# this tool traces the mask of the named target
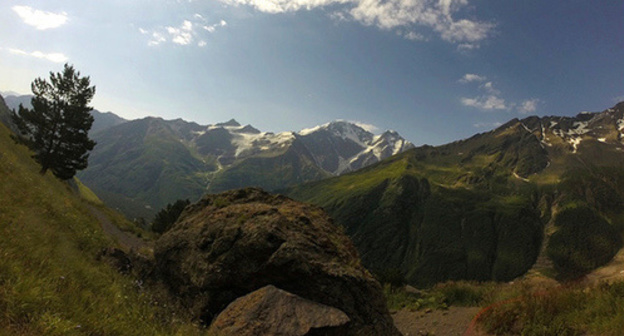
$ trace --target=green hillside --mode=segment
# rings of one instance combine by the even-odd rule
[[[527,272],[539,257],[548,259],[552,265],[543,271],[563,279],[578,277],[609,261],[621,247],[624,227],[624,156],[620,143],[607,144],[602,137],[599,141],[587,134],[578,150],[550,135],[548,144],[537,134],[543,131],[534,119],[521,121],[516,119],[496,130],[443,146],[417,148],[351,174],[300,186],[286,191],[293,198],[318,204],[331,214],[353,240],[361,254],[365,266],[377,273],[401,273],[409,283],[424,286],[447,280],[511,280]],[[616,138],[616,118],[596,127],[602,136]]]
[[[121,211],[129,217],[142,217],[150,221],[156,212],[167,204],[178,199],[198,199],[205,192],[206,177],[196,172],[201,171],[212,172],[216,167],[199,159],[182,143],[168,124],[157,118],[148,118],[129,122],[119,125],[108,132],[96,134],[94,138],[98,145],[98,155],[91,155],[88,169],[77,175],[98,194],[106,204]],[[114,141],[120,138],[124,141]]]
[[[7,335],[145,335],[198,334],[197,328],[185,321],[182,314],[163,307],[155,300],[150,292],[141,290],[131,279],[123,276],[107,264],[97,260],[96,256],[105,247],[115,246],[114,242],[103,233],[98,222],[90,214],[87,201],[74,194],[69,186],[48,174],[44,176],[38,174],[39,168],[30,157],[26,147],[15,145],[9,137],[9,133],[4,124],[0,126],[0,334]]]
[[[300,142],[295,141],[287,149],[277,152],[254,156],[233,164],[231,167],[216,174],[208,187],[208,192],[214,193],[234,189],[251,186],[258,187],[268,190],[274,190],[288,186],[300,184],[305,182],[318,180],[332,176],[314,163],[314,159]]]

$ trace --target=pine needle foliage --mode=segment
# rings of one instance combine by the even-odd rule
[[[86,168],[88,163],[89,151],[95,147],[95,142],[88,138],[88,133],[94,120],[90,112],[93,108],[88,105],[95,93],[95,87],[90,85],[90,77],[80,77],[80,72],[75,70],[72,66],[65,64],[63,71],[59,73],[50,72],[49,81],[42,78],[36,78],[30,86],[34,95],[32,99],[32,110],[20,105],[17,112],[12,112],[12,118],[21,136],[18,141],[26,145],[35,153],[33,157],[41,166],[40,174],[45,174],[49,169],[57,177],[62,180],[71,179],[78,171]]]

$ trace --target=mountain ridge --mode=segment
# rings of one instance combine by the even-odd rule
[[[377,272],[399,270],[410,284],[424,286],[447,280],[511,280],[526,273],[542,255],[553,261],[554,271],[561,277],[574,277],[588,272],[583,265],[591,265],[591,269],[608,261],[621,246],[621,237],[624,230],[624,192],[624,127],[624,104],[619,104],[600,113],[582,114],[573,117],[530,117],[512,120],[496,129],[445,145],[418,147],[351,173],[294,187],[283,192],[294,198],[323,207],[346,230],[360,252],[365,266]],[[606,242],[601,248],[589,241],[579,241],[572,232],[580,229],[573,225],[574,218],[587,218],[587,230],[581,236]],[[569,260],[568,246],[582,246],[590,246],[579,254],[581,265]]]
[[[179,119],[169,121],[154,116],[126,122],[95,133],[92,138],[98,143],[91,154],[89,167],[78,176],[110,205],[133,217],[151,218],[156,210],[178,199],[197,199],[207,192],[217,192],[249,186],[255,186],[274,190],[347,172],[375,162],[414,146],[392,130],[377,136],[352,123],[337,121],[299,132],[262,132],[250,125],[241,125],[235,119],[205,126]],[[145,174],[141,174],[139,167],[145,168]]]

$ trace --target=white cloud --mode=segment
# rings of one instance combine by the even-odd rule
[[[164,42],[167,40],[163,34],[157,32],[153,32],[151,35],[151,39],[148,42],[148,46],[156,46]]]
[[[148,46],[156,46],[166,42],[170,42],[181,45],[189,45],[198,39],[197,46],[202,47],[206,46],[207,42],[202,39],[201,29],[213,33],[218,28],[227,26],[227,21],[222,20],[218,23],[211,25],[205,25],[206,20],[199,14],[194,14],[193,19],[189,20],[185,20],[178,26],[168,26],[157,28],[153,30],[149,30],[142,28],[137,29],[142,34],[151,36],[148,42]]]
[[[487,77],[474,74],[466,73],[462,78],[457,81],[461,83],[478,82],[482,82],[488,79],[487,78]]]
[[[63,63],[68,61],[68,57],[61,53],[44,53],[40,51],[28,52],[19,49],[9,48],[8,51],[13,54],[33,57],[47,60],[56,63]]]
[[[613,100],[615,103],[623,102],[624,100],[624,95],[622,95],[620,96],[614,97]]]
[[[374,25],[382,29],[397,29],[404,28],[411,32],[419,26],[428,28],[439,34],[442,39],[449,42],[458,44],[463,49],[473,49],[478,48],[479,43],[492,35],[495,25],[491,23],[467,19],[457,19],[456,14],[461,10],[469,7],[469,0],[218,0],[229,5],[242,5],[251,6],[260,11],[273,14],[328,7],[335,10],[330,13],[332,17],[342,19],[351,19],[366,25]],[[409,39],[419,35],[407,34],[402,35]]]
[[[41,11],[28,6],[12,6],[13,11],[17,13],[23,21],[25,23],[34,27],[39,30],[44,30],[59,27],[67,23],[68,19],[67,13],[64,12],[56,13]]]
[[[539,99],[530,99],[523,101],[518,107],[518,111],[523,114],[532,113],[536,111],[539,103]]]
[[[166,31],[170,34],[172,42],[178,44],[182,45],[186,45],[190,44],[193,40],[193,25],[189,20],[184,20],[180,27],[169,27],[171,26],[166,27]]]
[[[419,33],[417,33],[413,31],[410,31],[402,34],[403,37],[409,40],[416,41],[426,41],[427,39],[425,36]]]
[[[473,127],[478,128],[482,128],[482,129],[486,128],[490,129],[499,127],[503,125],[503,123],[499,122],[481,122],[473,124]]]
[[[349,121],[352,123],[356,125],[369,132],[373,133],[379,130],[379,127],[378,127],[374,125],[361,122],[357,121]]]
[[[205,30],[211,33],[215,32],[217,28],[221,27],[225,27],[227,24],[227,22],[223,20],[222,19],[219,23],[211,25],[207,25],[203,26],[204,30]]]
[[[489,81],[479,86],[487,92],[493,95],[500,95],[501,93],[500,91],[494,88],[493,82]]]
[[[472,107],[485,110],[507,110],[508,108],[504,99],[501,98],[494,95],[484,95],[486,96],[481,96],[473,98],[461,98],[461,103],[466,106]]]
[[[458,80],[459,83],[483,83],[478,85],[479,90],[483,91],[484,94],[471,98],[463,97],[459,99],[462,105],[488,111],[497,110],[516,110],[522,114],[531,113],[536,111],[540,100],[535,98],[525,100],[520,103],[508,102],[503,98],[501,97],[502,93],[501,91],[495,88],[494,82],[488,81],[487,77],[475,74],[468,73]]]

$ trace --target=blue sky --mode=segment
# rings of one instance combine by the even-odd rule
[[[170,119],[181,118],[207,125],[232,118],[265,131],[301,130],[339,118],[376,126],[378,132],[392,128],[416,144],[442,144],[488,130],[513,118],[534,115],[572,115],[581,111],[601,111],[624,99],[624,0],[517,1],[479,0],[138,0],[58,0],[36,1],[7,0],[0,2],[0,90],[28,94],[32,80],[61,70],[64,62],[72,64],[84,75],[89,75],[97,90],[92,106],[102,111],[111,111],[130,120],[150,115]]]

